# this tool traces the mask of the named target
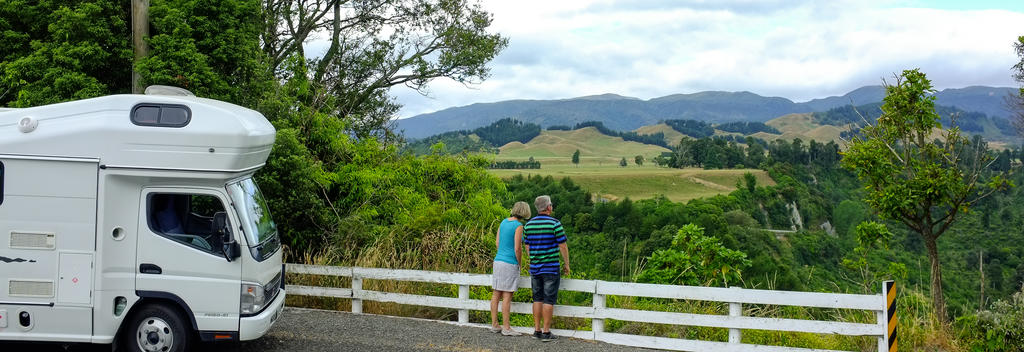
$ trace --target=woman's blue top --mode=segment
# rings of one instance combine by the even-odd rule
[[[523,226],[518,220],[510,220],[507,218],[501,222],[499,229],[499,239],[497,245],[497,254],[493,260],[498,261],[518,265],[518,261],[515,254],[515,235],[516,229]]]

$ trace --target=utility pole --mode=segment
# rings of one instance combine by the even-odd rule
[[[134,58],[132,72],[132,94],[143,94],[144,88],[141,84],[141,78],[138,72],[134,68],[134,64],[148,55],[148,48],[144,39],[149,36],[148,13],[150,2],[149,0],[132,0],[131,14],[132,41],[134,53]]]

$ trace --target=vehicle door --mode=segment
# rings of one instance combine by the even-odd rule
[[[213,217],[220,212],[227,212],[227,236],[240,240],[238,221],[223,192],[211,189],[147,188],[142,193],[136,268],[136,289],[181,300],[194,316],[199,331],[237,331],[239,322],[240,282],[242,268],[240,260],[227,260],[223,251],[223,238],[213,226]]]

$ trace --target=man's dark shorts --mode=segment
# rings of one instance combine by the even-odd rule
[[[555,305],[557,301],[557,297],[560,283],[560,275],[556,274],[541,274],[537,275],[532,275],[532,282],[533,302],[542,302],[545,304]]]

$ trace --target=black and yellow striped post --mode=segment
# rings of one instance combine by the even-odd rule
[[[896,290],[894,286],[894,281],[890,280],[883,282],[883,294],[886,303],[885,310],[886,333],[885,338],[887,348],[886,351],[891,352],[897,352],[897,330],[898,320],[896,314]]]

